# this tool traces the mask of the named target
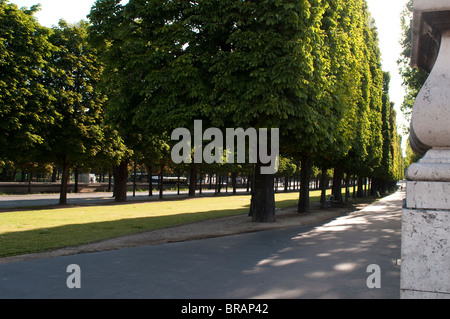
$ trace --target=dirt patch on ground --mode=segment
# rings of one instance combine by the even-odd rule
[[[321,209],[317,204],[314,203],[310,213],[304,214],[298,214],[295,207],[283,209],[277,209],[276,214],[277,222],[268,224],[254,223],[248,215],[243,215],[207,220],[164,229],[150,231],[132,235],[125,236],[94,243],[73,247],[69,247],[47,252],[0,258],[0,264],[6,263],[61,256],[121,249],[131,247],[160,244],[225,236],[260,231],[280,229],[311,224],[335,218],[362,209],[368,205],[368,203],[360,203],[325,209]]]

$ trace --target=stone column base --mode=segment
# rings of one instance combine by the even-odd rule
[[[403,209],[402,220],[402,254],[401,277],[401,298],[425,299],[436,298],[450,299],[450,210],[431,210],[409,209]]]

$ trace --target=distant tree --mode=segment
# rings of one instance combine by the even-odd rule
[[[383,142],[381,163],[378,167],[374,169],[371,191],[374,196],[378,190],[381,194],[387,192],[391,187],[393,183],[398,181],[401,177],[402,157],[402,152],[398,149],[401,148],[401,140],[398,136],[396,120],[396,113],[394,108],[394,104],[390,99],[389,94],[390,74],[384,71],[382,119],[382,130]]]
[[[288,189],[290,178],[297,172],[298,168],[294,161],[290,158],[284,157],[285,156],[280,156],[279,165],[279,169],[277,173],[276,172],[276,176],[283,177],[284,179],[284,190],[287,191]]]
[[[325,171],[329,168],[341,165],[343,160],[352,146],[351,141],[355,134],[354,123],[357,106],[356,102],[361,91],[359,84],[359,69],[363,61],[362,56],[358,55],[362,42],[357,41],[359,32],[361,18],[365,11],[354,1],[343,2],[336,0],[322,1],[324,12],[321,23],[321,43],[315,51],[315,60],[314,69],[315,79],[310,89],[311,99],[309,103],[314,111],[311,124],[315,125],[312,130],[298,136],[303,141],[292,145],[299,145],[302,172],[298,212],[309,212],[309,183],[311,167],[314,163]]]
[[[412,151],[411,147],[408,140],[407,145],[406,152],[405,165],[405,169],[407,169],[410,165],[419,161],[422,157],[423,156],[418,155]]]
[[[62,169],[62,178],[60,198],[59,204],[66,204],[67,186],[70,174],[70,167],[77,162],[82,162],[96,155],[101,149],[101,142],[104,137],[104,132],[102,131],[104,95],[97,88],[102,70],[102,65],[98,60],[96,51],[87,41],[87,23],[82,21],[76,25],[69,26],[65,21],[61,20],[58,27],[55,27],[49,39],[55,47],[50,62],[54,72],[46,77],[47,85],[52,89],[53,97],[52,106],[55,113],[54,123],[46,128],[44,138],[45,150],[48,154],[48,159],[59,165]]]
[[[428,76],[427,72],[420,68],[412,68],[411,64],[412,42],[412,28],[411,30],[413,15],[413,1],[409,0],[406,4],[402,12],[401,20],[402,32],[402,37],[400,42],[402,46],[403,50],[397,63],[398,63],[400,69],[400,73],[403,79],[403,86],[406,92],[401,109],[406,119],[409,120],[410,118],[415,99],[423,86]],[[404,128],[408,130],[410,128]]]
[[[383,141],[382,137],[383,73],[381,67],[381,55],[379,49],[378,36],[374,21],[368,11],[366,1],[356,0],[352,1],[360,8],[352,17],[355,27],[352,33],[351,42],[354,47],[352,54],[356,60],[354,72],[351,73],[356,85],[355,94],[351,100],[356,106],[352,115],[347,123],[354,131],[349,140],[351,147],[348,153],[334,171],[335,176],[334,180],[339,184],[345,173],[358,177],[358,195],[362,196],[362,187],[364,179],[372,175],[375,168],[381,164]],[[335,198],[342,202],[342,197],[340,185],[335,187]]]
[[[329,105],[327,112],[322,120],[328,123],[328,131],[318,135],[322,138],[318,148],[313,154],[313,163],[321,168],[322,173],[333,167],[333,195],[336,200],[342,201],[341,182],[346,174],[347,181],[349,176],[355,174],[368,176],[373,169],[380,164],[382,139],[381,135],[382,75],[377,35],[376,30],[365,1],[357,0],[343,1],[327,0],[321,28],[324,33],[323,54],[324,60],[328,62],[328,67],[324,68],[327,81],[323,85],[324,90],[329,95],[323,95],[319,102]],[[303,199],[304,204],[298,211],[308,211],[308,205],[307,199]],[[322,203],[325,200],[323,190]]]

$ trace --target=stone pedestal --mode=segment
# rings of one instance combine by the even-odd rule
[[[401,278],[401,298],[450,298],[450,162],[450,150],[433,149],[428,151],[424,158],[419,163],[411,165],[408,170],[407,195],[406,204],[402,216],[402,255]]]
[[[449,250],[450,244],[449,240],[450,228],[450,211],[419,210],[415,209],[404,209],[402,219],[403,226],[402,235],[401,298],[450,298],[450,267]]]
[[[416,164],[411,165],[407,173],[407,196],[402,218],[402,255],[401,278],[401,298],[450,298],[450,0],[414,0],[414,7],[412,65],[432,72],[417,98],[413,110],[411,126],[411,145],[414,151],[425,156]]]

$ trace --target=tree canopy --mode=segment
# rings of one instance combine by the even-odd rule
[[[50,29],[39,26],[33,14],[38,8],[20,9],[4,0],[0,0],[0,105],[0,161],[46,161],[63,169],[64,186],[70,167],[114,167],[115,182],[121,185],[115,193],[118,201],[126,200],[127,167],[130,161],[152,167],[158,167],[160,173],[167,169],[180,170],[170,159],[171,133],[175,128],[186,128],[194,135],[194,120],[202,120],[205,128],[279,129],[279,174],[261,174],[259,168],[265,165],[259,160],[254,166],[251,210],[253,221],[270,222],[275,221],[274,179],[278,176],[291,176],[301,170],[301,184],[298,212],[309,211],[309,181],[313,165],[323,172],[333,168],[336,185],[346,176],[377,178],[382,185],[399,177],[399,138],[396,132],[395,115],[387,87],[389,76],[382,72],[376,27],[364,0],[195,0],[130,0],[126,5],[119,0],[98,0],[91,9],[89,21],[70,26],[62,20],[58,26]],[[235,178],[238,171],[248,170],[249,165],[215,164],[208,168],[205,164],[193,163],[187,168],[194,188],[198,171],[230,171]]]
[[[54,48],[48,39],[51,30],[41,27],[33,15],[40,7],[34,6],[28,10],[22,10],[4,0],[0,0],[0,7],[0,132],[0,160],[7,158],[18,162],[26,161],[30,153],[34,152],[35,147],[42,144],[44,140],[42,127],[52,125],[55,119],[55,115],[51,107],[53,100],[50,87],[46,85],[45,78],[46,74],[52,70],[48,60]]]

